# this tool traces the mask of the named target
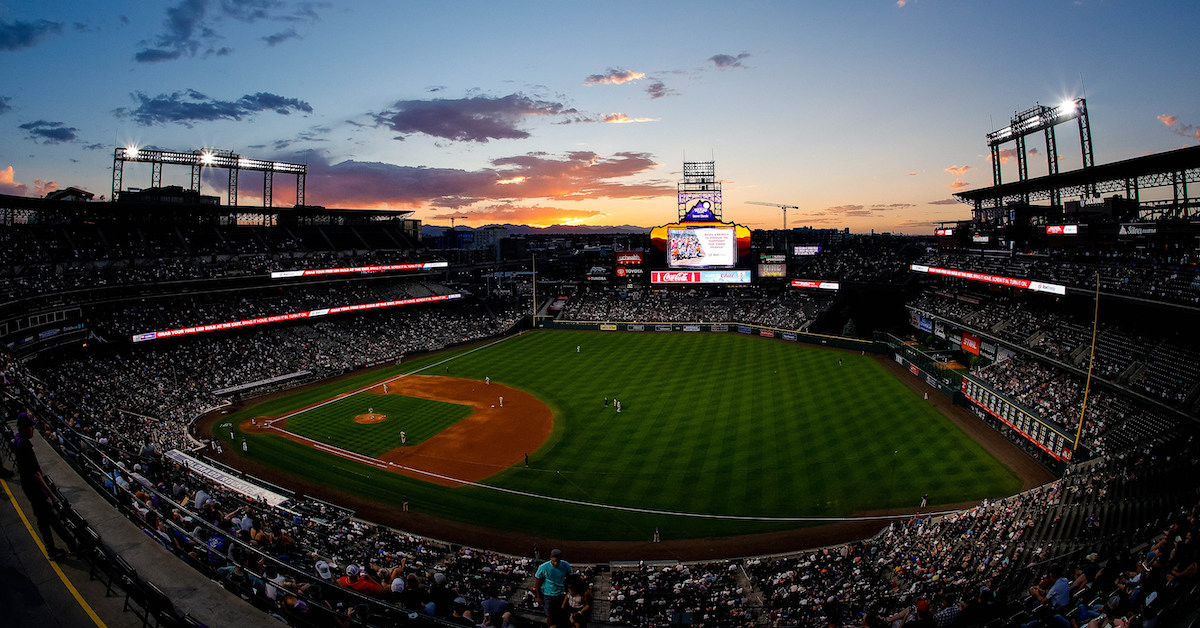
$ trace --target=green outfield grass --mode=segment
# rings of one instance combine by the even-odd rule
[[[444,488],[339,459],[273,436],[249,435],[253,458],[364,497],[397,504],[404,495],[422,512],[494,527],[568,539],[646,540],[656,526],[666,539],[764,532],[809,524],[780,518],[833,517],[886,508],[915,508],[926,491],[932,503],[951,503],[1010,494],[1020,489],[1020,479],[870,356],[736,334],[536,331],[480,348],[436,355],[296,393],[229,415],[232,423],[249,416],[282,414],[401,373],[417,372],[492,381],[531,392],[554,411],[555,425],[550,441],[530,455],[531,466],[518,465],[489,478],[486,485],[524,494],[479,487]],[[410,445],[427,438],[466,415],[466,407],[364,392],[289,419],[289,427],[310,437],[373,456],[400,444],[391,421],[374,426],[352,423],[368,407],[402,414]],[[610,401],[619,397],[624,410],[617,415]],[[545,497],[602,505],[596,506],[554,501]],[[742,520],[716,518],[712,515],[750,518]]]

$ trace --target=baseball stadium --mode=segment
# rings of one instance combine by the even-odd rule
[[[5,529],[24,530],[77,597],[131,625],[457,626],[544,626],[540,587],[544,566],[569,561],[587,611],[577,623],[634,627],[854,625],[1083,625],[1102,617],[1136,618],[1137,625],[1193,626],[1198,603],[1200,347],[1191,333],[1200,297],[1195,208],[1184,183],[1200,170],[1197,147],[957,193],[973,218],[941,225],[934,236],[850,233],[831,229],[750,230],[725,209],[715,161],[684,163],[676,208],[666,206],[660,226],[641,233],[548,235],[446,228],[429,235],[411,212],[304,205],[305,164],[259,161],[228,153],[178,152],[114,148],[113,191],[105,202],[75,187],[40,199],[0,195],[5,258],[3,462],[26,471],[35,446],[53,505],[28,500],[8,481]],[[224,204],[192,187],[129,189],[121,181],[126,164],[200,166],[288,172],[297,179],[297,204],[282,208]],[[1138,202],[1137,191],[1175,185],[1173,205]],[[1058,124],[1087,115],[1081,99],[1044,120]],[[1110,195],[1099,203],[1072,201],[1082,189]]]

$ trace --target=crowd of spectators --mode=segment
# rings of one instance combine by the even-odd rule
[[[860,236],[838,244],[822,246],[822,250],[817,255],[792,257],[789,267],[789,276],[804,279],[818,279],[842,282],[880,283],[901,284],[909,274],[909,264],[914,262],[925,250],[914,242],[899,238],[878,238],[866,236]]]
[[[617,568],[611,572],[608,598],[610,603],[608,622],[619,625],[642,626],[700,625],[707,626],[740,626],[750,624],[755,617],[751,610],[750,586],[739,562],[730,560],[710,563],[652,565],[640,564],[635,567]]]
[[[123,435],[151,433],[159,447],[191,449],[194,445],[187,435],[188,424],[203,412],[228,403],[228,395],[216,394],[224,389],[303,372],[293,383],[319,380],[370,364],[494,336],[512,328],[523,315],[511,304],[500,302],[486,304],[472,299],[465,303],[405,307],[281,327],[271,327],[240,333],[198,337],[191,341],[159,347],[152,344],[110,351],[97,351],[48,363],[37,369],[37,375],[55,395],[76,409],[78,423],[98,438],[120,439]]]
[[[1200,269],[1194,256],[1183,255],[1173,258],[1150,253],[1142,249],[1097,252],[1051,251],[1008,256],[965,255],[933,251],[920,258],[918,264],[1035,280],[1091,291],[1095,289],[1098,274],[1102,292],[1195,306],[1200,303]]]
[[[357,228],[263,228],[243,227],[229,228],[121,227],[113,225],[49,225],[0,228],[0,303],[37,295],[113,286],[204,280],[229,277],[264,276],[274,271],[390,264],[428,260],[407,236],[395,229]],[[345,248],[332,248],[343,243]]]
[[[605,593],[609,621],[648,628],[685,622],[715,626],[850,624],[865,616],[869,626],[902,616],[941,618],[952,625],[955,617],[1026,616],[1033,621],[1065,611],[1022,592],[1053,568],[1094,586],[1073,592],[1071,602],[1127,617],[1156,612],[1196,583],[1194,538],[1200,504],[1171,516],[1173,528],[1150,545],[1156,558],[1126,565],[1146,522],[1130,521],[1135,530],[1108,522],[1109,500],[1141,495],[1147,485],[1171,492],[1175,500],[1160,500],[1163,506],[1194,498],[1200,463],[1191,437],[1162,438],[1105,456],[1101,460],[1076,468],[1064,479],[1026,493],[943,516],[925,515],[898,520],[874,539],[786,556],[711,563],[613,569]],[[61,416],[63,424],[48,435],[51,441],[92,461],[109,496],[153,537],[186,562],[280,617],[302,624],[319,613],[362,617],[383,612],[368,600],[401,605],[402,609],[478,626],[521,622],[520,616],[488,617],[483,601],[495,598],[513,607],[530,609],[528,585],[537,560],[454,546],[361,521],[333,505],[295,497],[276,506],[234,492],[164,458],[161,447],[136,436],[146,432],[111,423],[112,416],[86,404],[92,394],[67,395],[65,381],[38,379],[17,363],[5,363],[4,380],[30,390],[43,402],[43,413]],[[1095,538],[1096,518],[1101,517],[1110,535]],[[1073,528],[1060,523],[1064,512],[1078,521]],[[1106,566],[1103,577],[1089,568],[1090,562]],[[70,438],[86,444],[77,450],[64,446]],[[1104,558],[1082,559],[1085,551],[1104,553]],[[1127,586],[1138,573],[1146,586]]]
[[[658,323],[744,323],[791,330],[802,330],[833,301],[830,297],[785,288],[776,290],[756,286],[736,289],[705,287],[686,291],[633,289],[620,291],[595,289],[578,292],[568,301],[559,318],[568,321],[608,321]]]
[[[1092,376],[1180,407],[1200,389],[1200,351],[1192,340],[1174,335],[1155,336],[1103,321],[1099,326],[1094,359],[1088,349],[1091,345],[1091,321],[1078,321],[1054,305],[1009,297],[970,297],[967,302],[944,290],[931,290],[922,293],[909,302],[908,306],[915,311],[931,314],[983,333],[1000,341],[1084,370],[1088,369],[1088,360],[1092,359]]]

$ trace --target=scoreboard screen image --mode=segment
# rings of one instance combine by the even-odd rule
[[[668,229],[667,260],[669,268],[724,268],[736,266],[737,261],[737,242],[735,229],[725,227],[673,227]]]

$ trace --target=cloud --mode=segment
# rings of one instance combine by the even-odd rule
[[[0,21],[0,51],[13,51],[31,47],[37,44],[48,35],[61,33],[63,25],[62,23],[42,20],[28,22],[20,21]]]
[[[625,113],[616,112],[604,116],[604,123],[624,124],[628,123],[651,122],[657,121],[657,119],[651,118],[629,118]]]
[[[596,74],[590,75],[585,79],[584,84],[587,85],[612,84],[617,85],[641,79],[645,77],[644,73],[628,70],[613,68],[609,68],[605,74]]]
[[[964,188],[970,185],[966,182],[960,177],[956,177],[955,181],[947,186],[949,189],[956,190]]]
[[[43,197],[52,192],[57,191],[59,184],[55,181],[48,181],[40,179],[35,179],[35,196],[39,197]]]
[[[1161,115],[1156,118],[1165,124],[1175,134],[1192,139],[1200,139],[1200,127],[1194,125],[1180,124],[1177,116],[1171,115]]]
[[[926,202],[931,205],[956,205],[960,203],[957,200],[952,198],[948,198],[939,200]]]
[[[459,211],[445,214],[437,214],[425,217],[425,221],[445,221],[453,217],[458,218],[467,214],[470,220],[486,223],[501,223],[524,224],[535,226],[576,223],[589,219],[606,216],[604,212],[593,210],[570,209],[537,205],[527,206],[508,204],[493,204],[463,212]]]
[[[712,62],[716,68],[722,70],[738,68],[745,68],[742,62],[745,59],[750,57],[750,53],[741,53],[735,56],[724,54],[718,54],[708,58],[708,61]]]
[[[271,111],[283,115],[289,115],[293,112],[312,113],[312,107],[305,101],[264,92],[246,95],[235,101],[223,101],[210,98],[195,90],[190,89],[151,97],[138,91],[131,96],[139,103],[135,109],[119,108],[113,112],[119,117],[127,117],[142,125],[177,123],[190,127],[195,121],[242,120],[264,111]]]
[[[162,62],[201,54],[205,56],[224,56],[233,53],[232,47],[216,45],[222,40],[219,23],[225,19],[246,23],[265,21],[289,23],[318,20],[317,8],[328,8],[328,3],[302,2],[294,5],[272,0],[181,0],[174,6],[167,8],[163,31],[150,42],[142,42],[143,48],[134,54],[135,61],[146,63]],[[269,47],[299,36],[292,28],[262,37]]]
[[[299,35],[294,28],[289,28],[283,31],[266,36],[262,38],[269,47],[273,47],[288,40],[299,38]]]
[[[494,139],[524,139],[531,135],[517,126],[524,119],[535,116],[560,116],[578,113],[575,109],[567,107],[561,103],[538,101],[520,94],[511,94],[499,98],[480,96],[457,99],[405,100],[397,101],[388,109],[373,115],[376,125],[385,127],[399,134],[396,139],[404,139],[407,135],[419,133],[451,140],[484,143]]]
[[[53,144],[73,142],[78,139],[76,128],[67,126],[61,122],[54,122],[42,120],[31,122],[19,125],[20,129],[25,130],[28,134],[28,138],[43,144]]]
[[[652,99],[656,99],[671,95],[677,94],[677,92],[669,88],[662,82],[658,81],[648,86],[645,91],[650,97]]]
[[[889,204],[876,204],[870,206],[871,211],[890,211],[914,208],[916,206],[911,203],[891,203]]]
[[[1000,149],[999,154],[1001,164],[1007,164],[1011,160],[1017,158],[1018,152],[1014,147],[1010,149]],[[989,158],[990,161],[990,155]]]
[[[410,208],[430,206],[458,209],[480,203],[509,204],[522,199],[551,199],[566,201],[605,198],[654,198],[674,196],[674,183],[629,182],[630,178],[642,175],[658,165],[649,155],[638,153],[619,153],[606,157],[589,152],[580,151],[561,156],[533,153],[493,160],[489,167],[472,171],[448,168],[428,168],[372,162],[346,161],[331,165],[319,155],[310,160],[306,181],[309,201],[332,207],[381,207]]]
[[[15,176],[14,169],[11,165],[4,169],[0,169],[0,194],[4,194],[18,196],[24,196],[28,190],[26,185],[15,181]]]
[[[152,47],[147,47],[134,54],[135,61],[149,63],[176,59],[185,55],[194,56],[202,48],[201,37],[210,40],[216,36],[216,32],[204,25],[203,21],[209,5],[209,0],[182,0],[179,4],[166,10],[165,33],[159,35]]]
[[[971,166],[967,165],[962,166],[952,166],[945,169],[944,171],[960,176],[964,174],[967,171],[971,169]]]
[[[8,97],[0,96],[0,114],[6,113],[12,109],[9,103],[12,99]]]
[[[907,0],[897,0],[895,5],[899,8],[904,8],[907,4]]]

